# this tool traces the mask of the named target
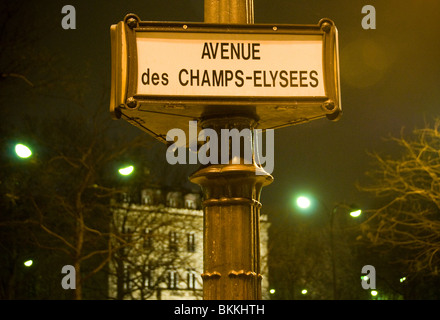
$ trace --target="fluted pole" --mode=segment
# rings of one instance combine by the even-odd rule
[[[243,152],[241,154],[240,162],[230,160],[228,164],[212,164],[201,168],[190,177],[191,181],[200,185],[204,196],[203,206],[204,214],[204,254],[203,293],[204,299],[211,300],[223,299],[228,300],[254,300],[261,299],[260,248],[260,194],[262,187],[271,183],[273,178],[256,164],[252,130],[256,127],[257,121],[252,114],[243,109],[243,111],[229,115],[208,117],[201,120],[201,127],[214,129],[220,138],[221,129],[249,129],[251,133],[247,139],[240,140],[242,152],[245,148],[245,144],[249,144],[253,155],[251,164],[246,164]],[[253,0],[205,0],[205,23],[253,23]]]

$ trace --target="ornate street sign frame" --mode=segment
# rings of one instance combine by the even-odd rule
[[[325,117],[331,120],[338,120],[341,115],[338,40],[338,33],[335,24],[330,19],[321,19],[317,25],[255,24],[222,24],[175,22],[154,22],[142,21],[135,14],[129,14],[120,23],[111,26],[112,70],[110,111],[115,119],[123,118],[132,124],[149,133],[159,140],[166,143],[166,133],[173,128],[188,129],[188,122],[213,117],[239,115],[244,113],[252,115],[258,123],[256,129],[274,129],[306,122]],[[276,35],[319,36],[322,40],[322,67],[324,86],[324,95],[316,96],[236,96],[174,95],[151,95],[137,93],[139,79],[137,37],[140,33],[144,34],[153,33],[183,33],[206,34],[213,35],[218,34],[261,35],[267,38],[267,35]]]

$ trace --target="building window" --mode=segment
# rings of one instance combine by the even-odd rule
[[[149,269],[145,271],[144,278],[144,287],[149,288],[150,288],[151,284],[151,272]]]
[[[196,209],[196,204],[194,200],[192,199],[186,199],[185,202],[185,207],[188,209]]]
[[[145,228],[144,231],[144,237],[143,248],[145,249],[152,248],[153,242],[152,233],[152,229],[150,228]]]
[[[147,194],[143,196],[143,204],[148,205],[152,204],[152,202],[151,195]]]
[[[193,233],[188,233],[187,236],[187,251],[190,252],[195,252],[195,234]]]
[[[172,207],[179,208],[183,205],[183,201],[181,192],[168,192],[166,198],[168,206]]]
[[[147,288],[151,288],[153,287],[152,276],[152,271],[150,267],[146,270],[144,276],[144,286]]]
[[[171,198],[170,200],[169,198],[169,206],[172,207],[177,207],[177,204],[175,199]]]
[[[124,236],[125,239],[127,243],[131,242],[133,234],[132,229],[128,227],[129,228],[126,228]]]
[[[170,231],[169,236],[169,247],[170,251],[177,251],[178,249],[178,236],[177,232],[173,231]]]
[[[168,273],[168,289],[175,289],[177,288],[178,276],[177,271],[173,270],[170,270]]]
[[[123,279],[124,277],[123,285],[123,289],[126,290],[127,290],[131,289],[131,285],[130,268],[126,265],[124,265],[124,272]]]
[[[129,193],[124,192],[123,194],[122,192],[121,199],[123,203],[129,203],[131,199],[130,195],[129,194]]]
[[[147,288],[152,288],[155,286],[154,279],[154,272],[155,268],[153,263],[150,262],[146,268],[144,274],[144,286]]]
[[[193,271],[188,271],[187,277],[187,281],[188,289],[195,289],[196,287],[196,273]]]

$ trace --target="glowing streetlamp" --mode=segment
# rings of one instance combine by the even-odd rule
[[[33,260],[29,259],[31,260],[28,260],[24,262],[24,266],[29,267],[33,265]]]
[[[320,202],[321,204],[328,213],[329,211],[331,216],[339,207],[345,208],[351,210],[348,212],[351,217],[355,218],[359,217],[362,213],[362,210],[353,205],[349,206],[345,205],[346,204],[340,203],[336,204],[336,205],[331,212],[328,207],[321,201]],[[305,196],[299,196],[296,200],[296,205],[301,209],[308,209],[312,206],[312,201],[309,197]]]
[[[25,158],[29,158],[32,154],[32,152],[30,148],[23,144],[16,144],[15,147],[15,152],[18,157],[25,159]]]
[[[350,216],[355,218],[360,216],[362,214],[362,210],[360,209],[352,211],[348,214],[350,214]]]
[[[361,215],[362,211],[354,206],[348,206],[342,203],[337,203],[331,211],[324,202],[320,199],[319,203],[325,210],[328,215],[329,219],[330,231],[330,237],[331,259],[332,266],[333,288],[333,299],[337,299],[338,297],[337,293],[336,274],[335,256],[334,243],[334,234],[333,230],[334,222],[334,216],[337,214],[338,208],[345,208],[348,212],[351,217],[355,218]],[[309,209],[312,204],[312,200],[305,196],[299,196],[296,200],[296,204],[300,209],[305,210]],[[306,294],[308,290],[304,289],[305,293],[301,294]]]
[[[306,209],[310,207],[311,203],[310,199],[304,196],[301,196],[297,198],[296,203],[298,207],[302,209]]]
[[[131,165],[126,167],[121,168],[118,170],[119,174],[124,175],[122,176],[127,176],[134,172],[134,166]]]

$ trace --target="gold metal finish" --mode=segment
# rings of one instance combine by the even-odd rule
[[[202,276],[204,283],[204,299],[244,299],[248,300],[261,299],[260,248],[259,236],[260,224],[260,212],[261,204],[259,200],[262,187],[271,183],[273,178],[254,162],[253,164],[239,164],[211,165],[200,169],[190,177],[191,182],[201,185],[204,196],[204,272]],[[228,128],[233,124],[239,131],[246,127],[252,129],[255,122],[252,117],[226,117],[205,120],[202,125],[213,129],[220,133],[221,128]],[[243,143],[252,143],[252,141],[247,141]]]
[[[262,187],[271,183],[273,178],[257,165],[253,156],[253,164],[244,164],[244,158],[237,164],[211,165],[200,169],[190,177],[191,181],[200,185],[204,195],[204,272],[202,276],[204,283],[204,299],[228,299],[252,300],[261,299],[260,248],[260,204],[259,200]],[[221,1],[205,0],[205,22],[253,23],[253,0],[239,0]],[[200,125],[204,128],[212,128],[220,135],[220,129],[234,127],[240,130],[245,128],[254,129],[258,121],[251,110],[248,114],[245,108],[240,116],[219,116],[205,119]],[[242,141],[244,143],[253,145],[253,141]]]
[[[204,19],[205,23],[215,23],[234,24],[238,23],[243,24],[254,24],[254,17],[253,0],[204,0]]]

